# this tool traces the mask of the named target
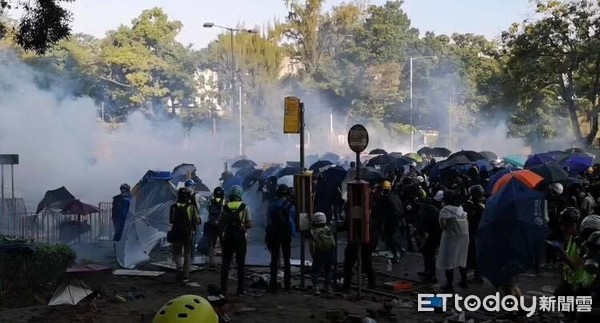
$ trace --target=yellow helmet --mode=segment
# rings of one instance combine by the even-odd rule
[[[390,182],[388,181],[383,181],[382,185],[382,189],[385,190],[391,190],[392,187]]]
[[[186,322],[203,323],[218,323],[219,321],[218,317],[211,304],[205,299],[199,296],[193,295],[184,295],[173,299],[166,303],[158,312],[151,323],[182,323]]]

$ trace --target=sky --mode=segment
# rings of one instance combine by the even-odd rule
[[[263,25],[278,18],[282,21],[287,12],[282,0],[114,0],[76,0],[75,3],[65,5],[73,11],[73,31],[89,34],[99,37],[122,24],[127,25],[145,9],[161,6],[170,18],[183,22],[183,28],[178,38],[183,44],[192,44],[196,48],[202,48],[215,38],[221,30],[202,28],[203,23],[208,22],[228,26],[235,26],[240,22],[250,28]],[[532,8],[528,0],[405,0],[403,8],[411,20],[414,27],[418,28],[421,32],[432,31],[438,34],[450,34],[454,32],[481,34],[489,38],[496,38],[514,22],[519,22],[531,15]],[[326,0],[325,10],[349,0],[339,0]],[[386,0],[370,0],[371,4],[383,4]]]

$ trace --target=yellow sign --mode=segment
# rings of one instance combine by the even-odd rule
[[[296,97],[286,97],[284,100],[284,133],[300,133],[300,100]]]

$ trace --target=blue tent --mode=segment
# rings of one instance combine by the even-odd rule
[[[529,189],[518,180],[513,178],[498,192],[488,199],[477,233],[477,265],[483,276],[496,286],[512,275],[517,274],[534,267],[536,258],[543,249],[544,244],[549,232],[545,219],[545,198],[543,193]]]

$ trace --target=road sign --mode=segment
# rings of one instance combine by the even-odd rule
[[[367,129],[361,124],[357,124],[352,126],[348,133],[348,137],[347,138],[350,149],[356,153],[360,153],[364,151],[367,147],[369,142],[369,137]]]
[[[18,165],[19,163],[19,155],[17,154],[0,154],[0,164],[3,165]]]
[[[284,100],[284,133],[295,133],[300,134],[300,100],[296,97],[286,97]]]

